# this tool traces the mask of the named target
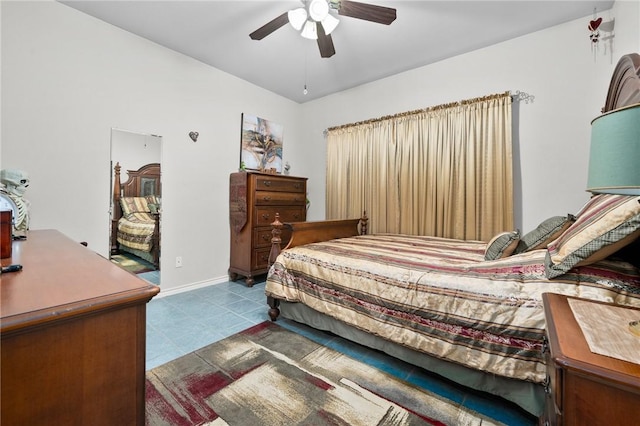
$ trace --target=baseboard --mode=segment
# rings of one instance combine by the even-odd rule
[[[209,280],[186,284],[181,286],[173,287],[169,289],[164,289],[160,285],[161,291],[157,294],[156,298],[159,298],[173,295],[197,289],[229,282],[229,277],[226,275],[215,279]]]

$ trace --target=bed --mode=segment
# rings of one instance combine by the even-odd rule
[[[545,327],[542,293],[552,292],[640,307],[640,242],[640,197],[604,194],[592,197],[577,213],[551,217],[522,236],[517,231],[501,233],[488,242],[454,240],[434,237],[384,234],[366,235],[366,218],[360,219],[283,224],[276,220],[273,225],[271,264],[265,288],[270,316],[274,321],[280,316],[331,332],[356,342],[382,351],[466,386],[505,398],[538,417],[544,410],[546,371],[544,363]],[[603,112],[640,102],[640,55],[632,54],[623,56],[615,69]],[[290,243],[281,251],[279,234],[284,226],[292,232]]]
[[[121,166],[117,162],[114,168],[114,181],[112,206],[111,253],[115,254],[123,252],[130,253],[153,264],[155,268],[159,270],[160,246],[160,216],[161,198],[160,163],[149,163],[136,170],[128,170],[128,179],[122,184],[120,174]]]

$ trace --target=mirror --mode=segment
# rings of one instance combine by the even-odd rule
[[[121,267],[156,285],[160,285],[160,232],[162,197],[161,172],[161,137],[150,134],[144,134],[113,128],[111,132],[111,170],[109,226],[110,232],[110,259]]]

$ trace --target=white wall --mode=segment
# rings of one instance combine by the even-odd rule
[[[536,96],[534,103],[519,105],[519,145],[515,168],[522,176],[516,176],[516,183],[521,189],[516,195],[516,223],[525,233],[550,216],[576,212],[589,197],[585,191],[590,135],[590,121],[598,115],[604,103],[613,68],[622,54],[640,51],[640,9],[638,1],[618,1],[613,9],[599,14],[605,22],[615,17],[616,27],[613,51],[602,43],[597,53],[593,53],[587,25],[592,15],[561,25],[345,91],[303,105],[305,138],[309,143],[309,158],[325,158],[326,146],[321,132],[329,127],[489,94],[520,90]],[[321,217],[324,213],[325,164],[319,162],[308,165],[312,204],[315,209],[310,216]],[[416,46],[416,49],[428,49],[433,40]]]
[[[108,254],[110,174],[109,159],[111,127],[162,136],[163,159],[162,290],[195,283],[227,280],[229,256],[228,183],[230,173],[239,168],[241,113],[248,112],[283,124],[286,130],[285,158],[293,164],[302,164],[300,105],[237,78],[114,27],[56,2],[2,2],[2,168],[19,168],[29,172],[32,183],[24,197],[31,202],[31,229],[56,228],[76,241],[87,241],[92,249],[104,256]],[[184,267],[175,269],[175,256],[182,256]],[[187,134],[197,130],[200,134],[197,144]]]
[[[638,2],[617,0],[613,10],[602,14],[606,20],[616,17],[616,35],[613,55],[605,54],[603,46],[597,55],[592,54],[586,25],[592,13],[578,20],[301,105],[297,104],[227,74],[128,33],[55,2],[0,2],[2,25],[2,131],[0,168],[21,168],[30,172],[32,183],[25,197],[32,202],[32,229],[56,228],[78,241],[89,241],[89,247],[106,256],[108,250],[109,162],[109,140],[111,127],[161,135],[163,177],[162,290],[226,279],[229,255],[228,174],[238,168],[241,112],[251,113],[280,123],[285,127],[284,155],[292,166],[291,174],[309,176],[310,219],[324,218],[325,163],[325,145],[322,133],[327,127],[507,90],[520,90],[536,95],[535,103],[520,106],[520,156],[522,160],[521,228],[526,231],[548,216],[576,211],[587,198],[585,189],[590,123],[603,104],[612,70],[621,54],[640,51]],[[190,130],[201,133],[196,144],[187,137]],[[183,256],[184,267],[174,268],[174,257]]]

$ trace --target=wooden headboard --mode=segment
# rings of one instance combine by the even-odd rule
[[[640,103],[640,54],[632,53],[623,56],[618,62],[614,71],[609,87],[605,105],[602,110],[603,113],[623,107]],[[640,237],[632,243],[615,254],[640,268]]]
[[[611,79],[605,104],[602,110],[603,113],[626,106],[640,103],[640,55],[635,53],[623,55],[618,62]]]

